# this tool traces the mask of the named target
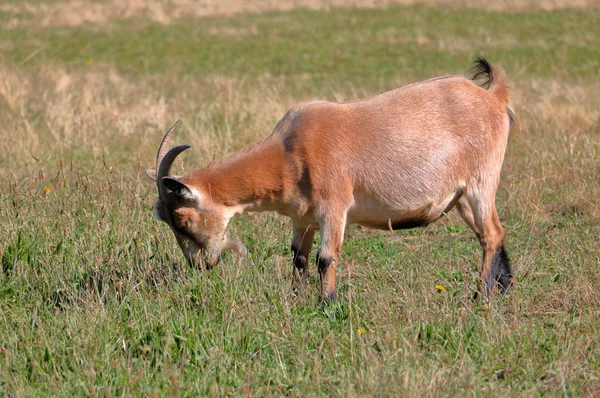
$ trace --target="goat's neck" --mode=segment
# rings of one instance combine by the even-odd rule
[[[290,167],[290,162],[283,146],[275,142],[265,142],[236,153],[226,160],[214,162],[198,172],[192,177],[206,189],[213,201],[224,205],[238,207],[243,211],[257,211],[280,210],[287,197],[292,194],[294,174]]]

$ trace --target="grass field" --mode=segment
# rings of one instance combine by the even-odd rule
[[[0,396],[151,396],[180,395],[312,396],[599,395],[600,391],[600,11],[593,1],[574,2],[579,8],[565,9],[559,1],[513,8],[510,1],[499,2],[493,10],[469,8],[474,2],[423,1],[421,5],[356,8],[298,9],[293,6],[254,8],[231,1],[235,12],[192,8],[189,1],[173,2],[166,8],[113,9],[101,2],[27,1],[0,4],[0,201]],[[338,273],[338,301],[320,308],[315,266],[311,270],[311,288],[298,298],[291,292],[291,228],[287,219],[271,213],[235,218],[230,231],[244,242],[250,253],[237,268],[229,255],[211,272],[189,269],[169,229],[151,216],[157,189],[142,173],[153,164],[160,137],[176,119],[183,119],[174,141],[193,145],[176,168],[185,171],[236,150],[269,133],[288,108],[299,101],[316,98],[342,101],[368,96],[415,81],[444,74],[465,74],[479,53],[505,69],[512,81],[517,123],[510,136],[497,203],[519,284],[512,296],[496,298],[488,307],[467,298],[475,291],[481,254],[474,236],[454,212],[428,228],[392,233],[349,227]],[[83,11],[60,13],[74,6]]]

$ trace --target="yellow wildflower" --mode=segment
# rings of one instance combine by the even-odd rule
[[[440,285],[435,285],[435,289],[436,289],[441,292],[442,291],[446,291],[446,288],[444,286]]]
[[[93,60],[91,59],[87,59],[87,63],[88,65],[92,65],[93,64]]]
[[[366,331],[364,328],[359,328],[357,331],[358,334],[361,335],[367,332]]]
[[[51,189],[47,187],[44,187],[43,191],[45,194],[49,194],[51,191]]]

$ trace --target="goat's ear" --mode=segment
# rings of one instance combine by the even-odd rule
[[[152,181],[156,181],[157,177],[157,171],[154,169],[147,169],[145,172],[146,176],[152,180]]]
[[[197,190],[182,183],[176,179],[171,177],[163,177],[163,182],[167,188],[177,195],[186,200],[193,201],[197,201],[201,198]]]

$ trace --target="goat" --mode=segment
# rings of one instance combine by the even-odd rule
[[[232,216],[246,212],[275,211],[292,219],[293,284],[307,284],[309,258],[316,230],[320,230],[321,240],[317,261],[322,299],[331,300],[336,298],[335,274],[347,224],[359,224],[370,228],[397,230],[429,225],[455,207],[477,237],[484,252],[478,289],[486,299],[499,288],[501,293],[507,292],[515,280],[503,243],[505,235],[496,211],[495,197],[511,124],[508,81],[505,73],[480,57],[475,62],[472,80],[457,76],[444,76],[405,86],[370,98],[341,103],[316,101],[297,104],[279,121],[270,135],[223,160],[213,161],[203,168],[178,178],[170,174],[174,159],[190,146],[177,146],[167,151],[171,136],[179,121],[165,134],[158,151],[155,170],[147,170],[146,174],[157,183],[159,198],[155,205],[156,217],[170,226],[186,258],[192,266],[203,260],[209,269],[216,265],[223,250],[234,250],[239,257],[247,251],[239,240],[227,238],[226,230]],[[478,78],[487,79],[482,88],[473,82]]]

